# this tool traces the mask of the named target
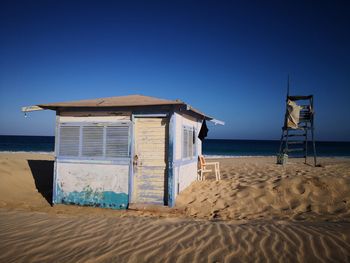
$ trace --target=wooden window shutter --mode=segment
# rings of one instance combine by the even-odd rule
[[[186,157],[192,157],[193,153],[193,146],[192,131],[189,127],[187,130],[188,142],[188,156]]]
[[[104,127],[102,126],[83,126],[82,129],[82,156],[85,157],[103,157],[104,131]]]
[[[183,130],[183,158],[187,158],[189,155],[188,149],[189,143],[188,131],[186,127],[184,125]]]
[[[129,126],[107,126],[106,129],[106,157],[114,158],[119,157],[129,157]]]
[[[79,147],[80,127],[78,126],[61,126],[59,131],[60,135],[59,142],[59,155],[61,156],[65,156],[78,157],[79,155]]]

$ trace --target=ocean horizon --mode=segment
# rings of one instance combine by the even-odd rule
[[[279,149],[279,140],[261,140],[211,139],[206,139],[203,143],[203,150],[202,148],[203,155],[211,157],[217,156],[218,157],[228,157],[251,156],[275,156]],[[55,136],[38,136],[4,135],[0,135],[0,152],[24,152],[49,153],[54,151],[54,146]],[[316,141],[316,148],[317,156],[330,157],[350,157],[350,142],[332,141]],[[312,156],[311,143],[309,147],[310,150],[308,154]]]

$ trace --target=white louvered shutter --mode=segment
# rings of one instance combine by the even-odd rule
[[[188,152],[188,147],[189,143],[188,136],[188,131],[186,127],[183,127],[183,158],[187,158],[189,153]]]
[[[83,126],[82,129],[82,156],[85,157],[103,157],[103,147],[104,139],[103,141],[104,133],[104,127],[102,126]]]
[[[59,149],[59,155],[62,156],[76,157],[79,156],[79,147],[80,127],[78,126],[61,126],[60,128]]]
[[[106,129],[106,157],[109,158],[125,157],[129,157],[129,126],[107,126]]]
[[[193,155],[193,138],[192,129],[190,128],[188,128],[188,156],[186,157],[192,157]]]

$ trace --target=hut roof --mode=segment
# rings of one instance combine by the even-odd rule
[[[140,95],[130,95],[126,96],[122,96],[102,98],[83,100],[64,102],[61,102],[45,104],[39,104],[38,106],[43,108],[52,109],[64,107],[117,107],[140,106],[144,106],[167,105],[173,105],[184,104],[184,102],[177,100],[171,100],[161,99],[153,97]]]
[[[65,102],[61,102],[45,104],[39,104],[35,106],[23,107],[22,110],[24,112],[37,110],[44,109],[59,110],[61,108],[92,108],[115,107],[125,107],[148,106],[176,105],[187,107],[186,110],[191,111],[204,117],[208,120],[212,120],[217,121],[211,117],[206,115],[200,111],[194,108],[182,101],[177,99],[175,100],[170,100],[147,96],[141,95],[130,95],[126,96],[121,96],[84,100]]]

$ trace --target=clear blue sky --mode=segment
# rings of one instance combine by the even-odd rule
[[[350,140],[350,5],[348,1],[152,1],[0,1],[0,134],[41,135],[53,135],[55,118],[52,111],[35,112],[24,118],[19,107],[43,103],[134,94],[140,94],[170,99],[179,98],[210,115],[225,121],[227,125],[210,129],[210,138],[249,139],[278,139],[283,121],[287,76],[289,72],[292,79],[291,94],[315,94],[317,138],[321,140]]]

